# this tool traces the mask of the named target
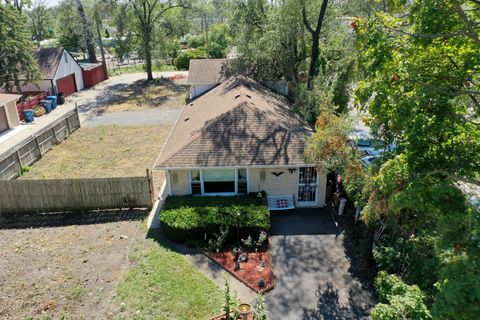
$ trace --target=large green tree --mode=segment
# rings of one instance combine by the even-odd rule
[[[33,49],[33,44],[30,39],[31,37],[25,18],[14,6],[8,4],[4,5],[0,5],[0,84],[5,90],[9,92],[15,89],[21,93],[21,85],[20,76],[25,79],[25,82],[33,83],[37,83],[40,78],[40,73],[35,60],[32,55]]]
[[[190,4],[186,1],[171,1],[149,0],[127,0],[127,2],[131,8],[136,19],[135,20],[140,42],[141,42],[145,59],[145,65],[148,80],[153,80],[153,51],[154,45],[153,40],[156,32],[161,32],[158,27],[163,17],[171,10],[177,8],[188,8]]]
[[[432,249],[441,263],[425,266],[437,277],[435,286],[425,286],[425,279],[406,275],[407,280],[414,282],[431,294],[433,316],[440,319],[473,319],[480,311],[480,268],[480,256],[478,251],[479,211],[468,204],[459,184],[479,185],[480,172],[480,123],[479,119],[480,77],[480,43],[478,33],[480,6],[477,2],[464,0],[425,0],[413,2],[386,2],[386,8],[366,17],[362,17],[355,24],[358,43],[359,64],[363,79],[358,83],[357,101],[368,113],[368,123],[373,133],[387,144],[394,143],[397,149],[383,159],[383,164],[372,171],[373,175],[365,190],[369,198],[363,213],[368,223],[388,226],[383,235],[385,243],[402,236],[410,241],[429,235],[436,239]],[[382,241],[382,236],[375,239]]]

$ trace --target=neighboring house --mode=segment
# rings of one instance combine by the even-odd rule
[[[0,93],[0,134],[19,125],[20,123],[16,106],[16,103],[20,96],[15,94],[6,94]]]
[[[287,99],[254,81],[242,76],[233,76],[187,105],[180,116],[156,162],[155,168],[166,171],[168,194],[173,195],[234,195],[265,191],[268,196],[277,195],[293,199],[295,206],[302,207],[320,207],[325,205],[326,176],[317,172],[315,166],[306,164],[303,157],[306,140],[313,132],[312,128],[297,115],[290,111]]]
[[[227,72],[227,59],[191,59],[189,63],[189,68],[188,83],[190,86],[190,100],[197,97],[226,80]]]
[[[57,94],[62,92],[67,96],[83,89],[84,85],[81,66],[79,64],[68,51],[63,48],[39,48],[34,52],[34,56],[39,66],[41,74],[41,79],[38,87],[32,84],[22,85],[22,91],[26,92],[45,91],[49,92],[51,94]],[[19,79],[23,81],[25,79]]]
[[[226,80],[230,75],[228,68],[228,59],[191,59],[189,64],[188,83],[190,86],[190,99],[193,99],[205,93]],[[262,84],[268,87],[276,92],[286,96],[289,92],[288,83],[285,81],[264,81]]]

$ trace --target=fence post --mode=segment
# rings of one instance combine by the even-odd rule
[[[155,193],[153,179],[153,175],[151,170],[147,168],[146,170],[146,174],[149,181],[149,186],[152,203],[152,205],[155,201]]]
[[[81,125],[78,109],[78,105],[76,101],[75,104],[75,111],[77,116],[79,127],[79,129]]]
[[[66,121],[67,128],[68,132],[68,136],[70,136],[71,132],[71,129],[69,121],[69,117],[66,117],[65,121]]]
[[[20,166],[19,169],[19,173],[18,173],[20,177],[22,174],[23,168],[22,161],[21,159],[19,150],[17,149],[15,153],[16,153],[17,159],[18,162]]]
[[[53,138],[55,139],[55,143],[58,143],[59,142],[57,137],[55,129],[55,124],[52,128]]]
[[[35,139],[36,144],[37,148],[39,151],[40,158],[44,157],[43,156],[42,150],[40,144],[38,140],[38,136],[36,136]]]

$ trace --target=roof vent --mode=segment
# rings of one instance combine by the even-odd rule
[[[240,95],[236,95],[235,98],[236,99],[240,97]]]
[[[191,103],[190,106],[193,106],[195,104]]]
[[[249,95],[247,95],[245,96],[251,99],[251,96]]]
[[[186,122],[190,119],[188,117],[183,120]]]

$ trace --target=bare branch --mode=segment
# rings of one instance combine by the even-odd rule
[[[475,31],[471,21],[469,19],[463,10],[458,0],[453,0],[454,3],[458,13],[463,20],[467,28],[467,34],[480,48],[480,39],[478,35]]]

